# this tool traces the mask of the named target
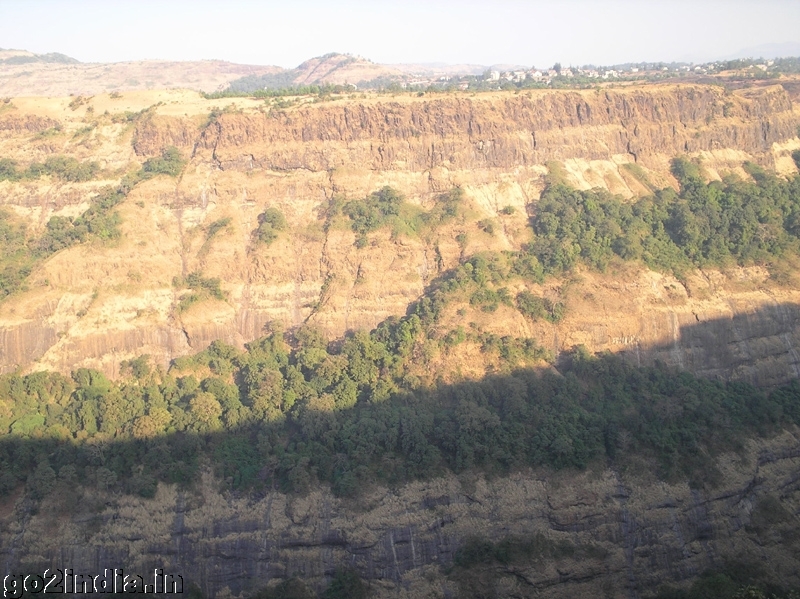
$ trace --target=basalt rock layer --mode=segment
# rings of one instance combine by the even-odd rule
[[[76,573],[97,574],[109,567],[143,575],[149,585],[154,567],[184,577],[185,587],[194,582],[210,597],[241,596],[294,575],[322,590],[337,568],[348,566],[369,582],[376,598],[464,597],[464,578],[457,572],[449,574],[457,549],[470,539],[539,538],[566,548],[560,554],[517,561],[507,567],[491,562],[477,579],[486,589],[468,588],[470,596],[559,597],[593,597],[636,598],[651,594],[661,585],[685,586],[697,575],[735,561],[760,563],[773,584],[799,585],[800,547],[797,522],[800,451],[796,430],[767,441],[750,442],[738,455],[725,455],[718,461],[724,483],[710,492],[655,480],[647,463],[627,468],[626,472],[600,466],[581,472],[524,472],[489,480],[470,473],[410,484],[396,489],[373,488],[356,500],[338,498],[321,489],[299,498],[271,491],[259,498],[246,498],[219,491],[219,482],[209,476],[192,491],[162,485],[153,500],[100,494],[79,500],[71,489],[52,494],[33,515],[27,502],[10,500],[0,507],[0,558],[7,573],[38,572],[48,568],[70,568]]]
[[[673,155],[727,148],[758,155],[770,153],[773,144],[795,136],[797,120],[788,95],[779,87],[731,95],[710,87],[676,86],[637,91],[559,92],[521,94],[490,98],[436,98],[416,102],[384,100],[377,102],[325,107],[310,107],[279,113],[249,115],[223,114],[198,138],[179,123],[152,121],[139,128],[133,145],[138,155],[152,156],[168,144],[209,151],[220,169],[250,169],[327,171],[342,166],[356,166],[376,171],[424,171],[440,167],[458,170],[496,168],[505,170],[571,159],[608,160],[617,155],[628,155],[634,160],[656,155]]]

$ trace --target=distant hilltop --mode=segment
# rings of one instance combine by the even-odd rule
[[[36,54],[23,50],[4,49],[0,48],[0,64],[5,65],[25,65],[35,63],[58,64],[80,64],[78,60],[60,53],[56,53]]]

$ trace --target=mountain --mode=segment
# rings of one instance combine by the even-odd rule
[[[60,54],[37,55],[23,50],[0,50],[0,96],[45,96],[88,95],[125,91],[185,88],[208,92],[230,89],[236,91],[249,91],[307,85],[333,84],[338,85],[380,81],[384,84],[420,77],[458,76],[467,74],[478,75],[493,67],[474,65],[421,64],[417,65],[381,65],[361,57],[337,53],[332,53],[310,59],[292,69],[270,66],[243,65],[220,61],[174,61],[152,60],[115,63],[83,63]],[[503,65],[501,70],[508,70],[511,66]]]
[[[547,164],[560,161],[570,182],[581,188],[600,186],[631,197],[649,189],[621,165],[632,161],[660,186],[672,181],[668,159],[682,152],[708,153],[704,166],[710,173],[739,172],[746,156],[781,169],[795,169],[789,153],[798,119],[790,97],[781,87],[745,90],[727,100],[719,87],[648,86],[622,91],[545,92],[468,98],[455,94],[425,100],[414,97],[347,99],[263,110],[264,101],[247,99],[204,100],[192,92],[132,92],[117,99],[105,94],[82,100],[13,100],[2,116],[4,155],[23,164],[62,154],[101,164],[106,177],[81,183],[37,182],[0,183],[0,201],[39,232],[51,216],[78,215],[107,179],[174,146],[191,161],[179,182],[147,181],[120,209],[127,230],[118,246],[99,249],[81,245],[59,252],[31,274],[31,292],[0,303],[0,325],[5,342],[0,349],[0,370],[39,365],[63,370],[89,365],[115,375],[120,361],[146,352],[163,364],[182,354],[201,349],[217,337],[239,344],[254,339],[265,323],[278,318],[293,327],[310,318],[332,336],[356,327],[371,328],[391,314],[401,315],[437,272],[454,267],[464,251],[512,249],[526,242],[527,197],[539,196]],[[463,250],[453,238],[432,246],[414,237],[402,245],[386,239],[352,257],[346,234],[335,230],[312,241],[298,233],[305,226],[322,226],[317,215],[326,200],[337,194],[356,199],[390,183],[423,207],[452,186],[461,186],[475,205],[476,221],[462,226],[475,245]],[[577,310],[557,326],[537,325],[555,352],[580,342],[594,350],[621,349],[612,339],[634,337],[641,346],[655,346],[682,319],[728,311],[729,299],[697,301],[689,290],[684,304],[671,306],[655,322],[649,309],[638,316],[632,307],[605,313],[601,322],[592,319],[598,312]],[[231,289],[229,300],[180,314],[171,287],[172,278],[201,270]],[[278,250],[252,253],[250,234],[261,210],[278,205],[299,236],[286,237]],[[199,231],[220,219],[232,220],[208,245]],[[147,318],[132,318],[122,305],[148,312],[152,293],[159,297],[158,309]],[[137,273],[142,282],[121,294],[113,290],[128,281],[128,273]],[[477,221],[500,218],[494,235],[483,234]],[[590,343],[581,331],[602,325],[606,332]],[[784,381],[794,367],[788,362],[769,376]],[[522,324],[494,319],[503,334]],[[628,305],[617,295],[605,310]],[[517,216],[504,217],[501,208],[512,205]],[[697,363],[698,371],[715,368],[713,361]],[[308,73],[331,65],[307,63]],[[103,263],[118,265],[110,273]],[[150,250],[136,249],[142,240]]]
[[[287,596],[286,586],[309,585],[305,597],[360,579],[376,597],[633,597],[654,595],[660,586],[735,585],[728,597],[753,580],[784,586],[800,585],[800,449],[798,445],[800,346],[798,107],[789,89],[770,80],[738,90],[702,84],[645,84],[591,89],[477,93],[346,93],[289,98],[206,98],[192,90],[139,90],[68,97],[6,97],[0,101],[0,559],[9,574],[60,567],[92,575],[111,567],[181,575],[209,597]],[[290,69],[291,82],[343,81],[384,68],[355,57],[332,54]]]

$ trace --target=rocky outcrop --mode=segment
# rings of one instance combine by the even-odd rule
[[[424,171],[442,166],[450,169],[513,168],[575,158],[597,160],[628,153],[635,161],[654,155],[674,155],[726,148],[762,155],[770,151],[772,144],[795,136],[798,119],[786,92],[780,87],[729,93],[711,86],[655,86],[646,90],[570,92],[538,91],[498,97],[384,100],[356,104],[306,107],[260,114],[223,114],[199,136],[198,147],[211,152],[221,168],[325,171],[342,166],[356,165],[372,169]],[[193,146],[178,124],[149,121],[137,129],[136,152],[145,156],[159,153],[166,145]]]
[[[58,126],[59,122],[50,118],[32,115],[4,115],[0,117],[0,135],[24,134],[39,133],[49,128]]]
[[[162,486],[154,500],[110,496],[88,499],[71,513],[64,513],[65,493],[49,497],[34,516],[25,502],[4,506],[0,552],[4,573],[27,572],[52,567],[70,567],[76,572],[96,573],[112,566],[146,574],[159,567],[198,585],[210,597],[238,596],[296,574],[321,588],[338,567],[349,566],[370,582],[377,597],[459,596],[459,577],[446,575],[458,548],[472,535],[499,541],[510,534],[522,537],[537,535],[575,549],[553,558],[534,558],[492,572],[494,587],[521,597],[591,597],[636,598],[650,594],[663,584],[680,586],[706,570],[736,559],[761,563],[775,584],[799,585],[800,549],[796,514],[800,506],[800,447],[796,430],[769,441],[750,442],[739,455],[723,456],[719,462],[722,484],[708,492],[652,479],[648,463],[628,468],[625,473],[598,465],[584,472],[524,472],[489,480],[470,473],[406,485],[397,489],[373,488],[357,499],[341,499],[322,489],[301,497],[272,491],[255,499],[218,491],[218,482],[209,476],[194,491]]]

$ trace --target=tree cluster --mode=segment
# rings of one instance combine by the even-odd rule
[[[311,326],[287,333],[278,330],[248,345],[244,353],[217,341],[197,356],[176,359],[170,371],[152,368],[144,358],[128,363],[129,377],[114,384],[97,372],[79,369],[71,378],[51,373],[0,377],[0,433],[4,433],[1,478],[6,489],[36,473],[35,495],[51,485],[50,471],[94,484],[150,495],[159,480],[190,484],[202,459],[209,458],[231,490],[272,486],[301,492],[319,481],[330,483],[338,494],[351,494],[365,481],[380,480],[389,484],[450,469],[483,468],[496,473],[525,466],[582,467],[596,458],[624,459],[631,451],[656,462],[663,477],[694,476],[696,481],[713,481],[713,452],[745,436],[799,421],[797,383],[767,394],[746,385],[710,382],[661,368],[635,369],[612,357],[591,358],[580,351],[559,368],[564,376],[538,375],[525,368],[552,358],[532,340],[498,336],[461,326],[451,330],[441,324],[447,307],[457,301],[490,313],[505,305],[535,319],[557,321],[564,316],[563,303],[524,291],[511,293],[520,281],[536,283],[579,265],[601,269],[614,259],[640,259],[651,266],[679,271],[690,266],[768,260],[795,247],[799,179],[783,180],[750,166],[755,182],[702,183],[696,164],[678,160],[673,167],[682,193],[665,191],[629,204],[602,192],[579,192],[554,182],[545,192],[531,220],[536,237],[522,252],[489,252],[475,255],[437,279],[404,318],[387,320],[371,333],[358,332],[331,343]],[[430,212],[411,212],[399,193],[385,187],[364,199],[332,206],[327,222],[342,215],[357,234],[364,235],[409,213],[421,227],[459,216],[462,199],[458,189],[442,196]],[[474,343],[502,374],[484,380],[447,385],[422,373],[436,356],[463,342]],[[181,305],[207,297],[225,299],[218,279],[206,279],[198,271],[174,283],[189,290]],[[64,246],[77,225],[54,222],[47,252]],[[0,221],[0,240],[13,249],[25,238],[17,227]],[[125,193],[122,187],[100,202],[96,214],[106,214]],[[267,211],[261,222],[281,227],[280,213]],[[46,454],[29,449],[45,444]],[[83,215],[90,234],[93,220]],[[91,452],[104,446],[101,458]]]
[[[57,155],[48,157],[43,163],[33,162],[25,170],[19,170],[17,162],[8,158],[0,158],[0,181],[6,180],[14,181],[39,179],[43,176],[50,176],[66,182],[85,182],[94,179],[99,171],[99,164],[94,161],[79,161],[75,158],[70,156]]]
[[[592,357],[580,350],[560,364],[561,375],[517,369],[479,381],[426,385],[412,374],[420,360],[426,330],[417,315],[378,327],[372,334],[360,332],[330,345],[316,329],[303,328],[290,335],[277,331],[249,345],[244,353],[217,341],[195,357],[179,358],[169,372],[152,368],[145,357],[125,364],[128,377],[116,384],[93,370],[80,369],[70,377],[44,372],[0,377],[0,491],[8,492],[25,479],[34,496],[43,496],[60,478],[150,496],[159,481],[192,484],[201,462],[210,459],[228,489],[277,488],[301,493],[320,482],[329,483],[337,494],[351,495],[371,480],[388,484],[476,467],[496,474],[528,466],[583,468],[594,459],[651,459],[664,479],[688,477],[698,486],[715,483],[714,453],[737,446],[746,435],[765,433],[789,423],[800,424],[800,385],[796,382],[768,393],[742,383],[718,383],[662,368],[636,368],[613,356]],[[483,352],[498,352],[508,365],[516,363],[520,354],[488,343]]]
[[[735,264],[769,263],[789,250],[796,251],[800,227],[800,177],[784,180],[752,164],[745,165],[755,180],[746,182],[732,176],[720,182],[703,183],[698,166],[679,157],[673,161],[673,173],[680,183],[680,194],[666,188],[630,204],[603,191],[578,191],[561,184],[550,185],[544,192],[531,223],[536,236],[525,252],[536,258],[546,274],[561,274],[581,263],[593,269],[604,270],[612,259],[640,260],[653,269],[680,274],[693,267],[720,266]]]
[[[282,212],[275,207],[267,208],[264,213],[260,214],[258,218],[259,225],[255,233],[255,237],[257,242],[268,246],[277,239],[279,232],[284,231],[287,227],[287,222]]]

